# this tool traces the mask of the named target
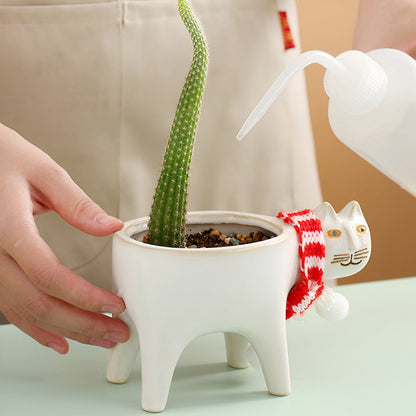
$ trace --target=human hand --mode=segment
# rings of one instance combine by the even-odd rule
[[[56,211],[66,222],[86,233],[96,236],[108,235],[122,228],[123,224],[120,220],[109,216],[74,183],[66,172],[41,150],[25,140],[14,131],[0,124],[0,309],[9,321],[40,343],[64,355],[69,349],[66,338],[111,349],[118,342],[128,341],[129,334],[127,326],[120,320],[104,316],[102,312],[121,314],[125,308],[123,300],[114,294],[91,284],[61,264],[55,255],[39,234],[33,216],[51,210]]]
[[[366,52],[380,48],[393,48],[401,50],[416,58],[416,0],[361,0],[360,3],[357,22],[354,35],[354,48]]]

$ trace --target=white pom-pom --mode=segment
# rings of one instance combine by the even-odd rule
[[[342,294],[335,292],[330,288],[326,286],[321,296],[317,299],[315,303],[317,312],[321,317],[330,321],[336,321],[344,319],[348,315],[349,309],[349,304],[347,299]]]

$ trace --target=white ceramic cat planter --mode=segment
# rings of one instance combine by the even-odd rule
[[[269,393],[273,395],[286,395],[290,393],[290,379],[286,335],[287,299],[290,291],[302,278],[299,260],[299,236],[294,227],[286,223],[280,218],[233,212],[196,212],[188,214],[188,226],[193,232],[214,226],[221,230],[239,232],[262,230],[267,234],[276,236],[265,241],[233,247],[200,249],[170,248],[151,245],[133,239],[132,235],[146,234],[148,218],[142,218],[128,222],[123,229],[115,234],[113,246],[114,291],[125,299],[127,310],[120,317],[130,326],[131,336],[127,343],[119,344],[111,351],[106,378],[113,383],[126,382],[140,346],[142,381],[142,408],[151,412],[160,412],[165,408],[174,370],[180,356],[187,345],[201,335],[216,332],[225,332],[228,365],[238,368],[248,367],[247,355],[248,342],[253,346],[260,360]],[[351,275],[362,269],[367,262],[371,249],[369,230],[358,204],[352,201],[337,215],[329,204],[324,203],[314,211],[321,220],[323,229],[317,240],[324,236],[326,251],[324,278],[329,279]],[[325,313],[335,298],[327,295],[320,308]],[[313,234],[304,234],[303,245],[314,242]],[[313,281],[308,282],[310,292],[301,302],[305,301],[316,288]],[[303,313],[301,303],[293,311]],[[301,267],[315,267],[311,264],[306,264],[312,257]]]

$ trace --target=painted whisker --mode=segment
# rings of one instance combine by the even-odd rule
[[[358,250],[353,253],[355,254],[359,254],[363,253],[362,254],[370,252],[369,251],[369,249],[367,248],[363,248],[365,249]]]

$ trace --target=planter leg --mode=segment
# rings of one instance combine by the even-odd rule
[[[248,368],[250,365],[247,358],[247,351],[250,344],[248,342],[242,335],[234,333],[225,333],[224,335],[225,339],[227,359],[228,366],[238,369]]]
[[[291,389],[288,353],[287,346],[285,322],[280,331],[276,331],[276,327],[272,330],[262,332],[254,335],[252,345],[256,352],[259,358],[268,390],[270,394],[278,396],[285,396],[289,394]]]
[[[134,325],[129,325],[130,333],[130,337],[128,341],[124,343],[120,343],[111,349],[107,369],[106,377],[109,382],[120,384],[126,382],[129,376],[139,350],[139,341],[137,331]]]
[[[174,339],[165,339],[164,337],[156,336],[153,332],[149,341],[149,337],[141,336],[141,357],[142,379],[142,407],[145,411],[154,413],[163,411],[166,405],[168,397],[172,379],[177,363],[184,348],[176,344]]]

